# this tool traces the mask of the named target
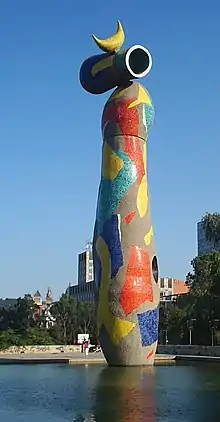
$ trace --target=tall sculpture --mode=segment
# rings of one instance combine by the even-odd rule
[[[118,21],[118,29],[114,36],[106,40],[101,40],[93,35],[94,40],[104,53],[89,58],[83,62],[80,71],[80,81],[83,88],[91,94],[100,94],[117,87],[105,105],[102,117],[102,129],[103,139],[101,179],[99,189],[93,241],[93,247],[95,282],[97,290],[97,317],[101,345],[108,364],[114,366],[152,365],[154,361],[158,337],[159,300],[160,296],[158,282],[158,266],[154,243],[154,236],[150,213],[150,206],[147,177],[146,158],[147,140],[154,118],[154,110],[151,98],[145,88],[132,80],[146,76],[151,69],[152,59],[148,50],[138,44],[126,50],[120,50],[124,41],[124,32],[122,26]]]

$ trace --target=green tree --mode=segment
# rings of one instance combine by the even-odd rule
[[[220,252],[213,251],[212,253],[199,256],[193,259],[191,263],[194,272],[187,274],[187,283],[190,287],[189,300],[188,304],[192,317],[196,319],[194,338],[198,344],[210,344],[211,340],[211,334],[210,325],[214,319],[220,319]]]
[[[214,250],[212,253],[199,256],[195,257],[191,262],[193,268],[193,272],[187,274],[186,282],[190,289],[190,295],[193,295],[195,298],[208,297],[212,299],[220,297],[220,253]]]
[[[96,343],[97,339],[97,332],[96,315],[95,304],[92,302],[79,302],[78,305],[77,316],[78,316],[77,320],[78,332],[80,333],[89,334],[91,339],[91,341]]]
[[[28,345],[47,345],[54,344],[54,342],[50,335],[49,331],[46,329],[42,327],[32,327],[28,329],[25,336],[25,344]]]
[[[63,294],[58,302],[52,306],[51,310],[51,314],[56,318],[56,322],[54,326],[50,331],[51,335],[61,344],[72,344],[76,342],[77,326],[77,304],[74,298],[67,294]]]
[[[213,241],[214,243],[214,247],[219,243],[220,239],[220,213],[207,213],[203,216],[202,220],[203,228],[204,228],[206,237],[208,241]]]
[[[37,319],[34,318],[34,317],[38,309],[37,305],[34,302],[31,295],[27,294],[23,298],[19,297],[15,306],[14,320],[12,323],[12,327],[13,329],[18,331],[19,332],[25,332],[31,327],[36,326],[37,322],[36,323]]]
[[[9,348],[11,346],[19,346],[21,345],[20,336],[11,329],[7,329],[9,330],[1,331],[0,332],[0,349],[4,350],[5,349]]]
[[[14,307],[9,309],[1,308],[0,311],[0,331],[6,331],[13,327],[14,323],[14,322],[16,319],[16,312]]]
[[[186,330],[187,313],[185,308],[180,308],[175,304],[174,303],[169,312],[168,318],[169,342],[175,344],[179,344],[183,343],[186,336],[187,335]]]
[[[187,307],[179,307],[174,301],[168,308],[161,304],[160,313],[160,323],[159,327],[160,331],[160,342],[164,344],[166,343],[166,339],[168,340],[168,344],[181,344],[187,341],[187,331],[186,327],[187,315]]]

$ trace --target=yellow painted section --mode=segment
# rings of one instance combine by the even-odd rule
[[[128,107],[128,108],[132,108],[142,103],[146,104],[150,106],[152,106],[152,103],[148,93],[147,92],[141,85],[139,85],[138,96],[136,100],[131,103]]]
[[[107,246],[104,240],[100,237],[99,236],[96,242],[96,250],[100,260],[102,269],[102,274],[100,288],[99,292],[98,315],[98,328],[100,329],[102,323],[106,319],[106,315],[108,315],[108,287],[111,274],[111,264],[108,247]]]
[[[146,214],[148,207],[148,199],[147,182],[146,175],[144,175],[139,186],[137,198],[137,207],[139,214],[141,218]]]
[[[96,250],[98,255],[101,262],[102,271],[102,275],[100,289],[99,293],[98,314],[98,328],[100,329],[101,325],[104,325],[113,344],[117,345],[122,339],[128,335],[130,331],[134,328],[136,324],[129,321],[122,320],[121,318],[116,317],[109,311],[108,302],[108,292],[109,282],[111,274],[111,262],[108,247],[102,237],[99,237],[96,242]]]
[[[151,226],[148,232],[145,236],[144,239],[146,246],[150,245],[153,235],[153,227]]]
[[[147,153],[146,142],[144,142],[143,151],[143,159],[145,172],[146,172],[147,162]]]
[[[111,339],[112,343],[116,345],[124,338],[129,334],[131,330],[133,330],[136,324],[129,321],[126,321],[112,315],[111,320],[109,318],[109,323],[105,324],[106,327]]]
[[[110,67],[112,64],[113,58],[114,57],[110,56],[106,58],[101,60],[95,64],[92,68],[91,73],[93,77],[95,77],[97,73],[108,67]]]
[[[102,176],[110,180],[114,180],[117,176],[120,171],[123,167],[124,163],[122,159],[117,156],[116,154],[108,144],[106,141],[104,144],[103,151],[102,172]]]
[[[104,52],[111,53],[118,51],[119,51],[123,44],[125,39],[125,36],[123,28],[119,20],[117,23],[117,31],[113,36],[108,38],[104,40],[102,40],[93,35],[92,36],[94,40],[100,49],[104,51]]]

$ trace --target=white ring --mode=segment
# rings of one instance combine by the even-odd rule
[[[149,51],[144,47],[140,45],[133,45],[127,52],[125,58],[125,62],[128,70],[133,77],[140,78],[145,76],[150,72],[152,65],[152,57]],[[137,49],[139,49],[143,51],[148,55],[149,59],[149,64],[147,68],[144,72],[136,74],[131,68],[129,62],[130,56],[133,51]]]

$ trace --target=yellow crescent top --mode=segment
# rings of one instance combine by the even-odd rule
[[[125,39],[125,36],[123,28],[120,22],[121,21],[117,21],[117,31],[113,36],[106,39],[107,40],[102,40],[98,38],[94,35],[92,35],[93,38],[96,43],[101,50],[107,53],[113,53],[119,51],[123,44]]]

